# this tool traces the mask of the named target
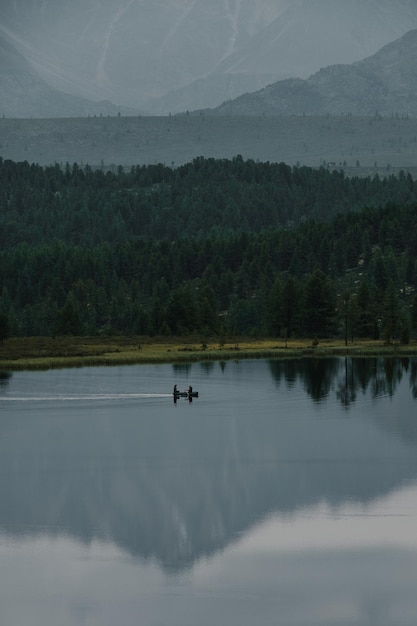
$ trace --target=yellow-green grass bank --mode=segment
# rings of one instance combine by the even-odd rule
[[[236,338],[231,339],[182,337],[171,338],[129,337],[112,336],[108,337],[47,337],[10,338],[0,346],[0,371],[32,370],[56,368],[147,363],[165,363],[252,358],[289,358],[341,356],[399,356],[404,357],[417,356],[417,342],[404,345],[394,343],[386,344],[381,341],[359,340],[346,344],[341,340],[304,340],[258,339]]]

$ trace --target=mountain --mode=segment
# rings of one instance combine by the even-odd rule
[[[322,69],[306,80],[298,79],[288,79],[274,83],[254,93],[243,95],[234,100],[224,103],[215,109],[215,114],[226,115],[302,115],[349,114],[367,116],[376,114],[387,115],[396,114],[417,116],[417,30],[412,30],[394,42],[384,47],[371,57],[349,65],[333,65]]]
[[[98,100],[106,99],[145,113],[164,114],[217,106],[226,99],[259,89],[270,83],[292,77],[305,79],[318,70],[331,64],[348,64],[372,55],[379,49],[417,26],[417,2],[411,0],[278,0],[119,0],[2,0],[0,31],[50,86],[76,96]]]
[[[380,48],[398,38],[412,28],[417,28],[417,3],[406,0],[381,0],[377,2],[368,0],[293,0],[278,17],[252,37],[245,45],[228,56],[208,75],[185,87],[181,87],[155,102],[153,110],[161,113],[167,110],[178,111],[191,108],[190,103],[196,104],[196,108],[212,107],[222,90],[226,99],[236,98],[240,94],[253,91],[271,83],[288,78],[306,78],[323,67],[333,64],[348,64],[360,60],[377,52]]]
[[[0,36],[0,115],[17,118],[36,117],[77,117],[81,116],[107,114],[115,115],[121,110],[109,102],[92,102],[80,97],[66,94],[51,87],[37,75],[25,58],[8,43],[5,38]]]
[[[206,75],[234,50],[241,47],[280,13],[291,0],[157,0],[153,1],[131,0],[2,0],[0,28],[16,48],[29,59],[41,77],[56,88],[84,97],[106,99],[137,108],[179,86],[184,86]]]

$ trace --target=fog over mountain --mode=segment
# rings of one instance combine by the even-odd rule
[[[245,94],[216,108],[215,113],[222,115],[300,115],[304,114],[313,115],[339,114],[368,115],[417,115],[417,30],[412,30],[365,60],[348,65],[333,65],[322,69],[306,80],[298,79],[290,79],[279,81],[251,94]]]
[[[27,118],[32,117],[75,117],[99,114],[116,115],[121,109],[107,101],[97,102],[65,93],[52,87],[35,72],[28,61],[0,34],[0,112],[3,116]]]
[[[159,114],[216,106],[225,100],[289,77],[306,78],[323,67],[339,63],[351,63],[371,55],[412,28],[417,28],[417,3],[412,0],[281,0],[2,0],[0,32],[50,86],[75,96],[97,100],[109,100],[117,105],[148,113]],[[34,107],[32,115],[39,115]]]

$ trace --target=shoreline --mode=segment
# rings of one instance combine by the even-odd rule
[[[178,363],[267,358],[274,359],[344,357],[400,357],[404,358],[417,356],[417,344],[403,345],[395,343],[386,345],[379,340],[358,340],[346,346],[343,340],[321,340],[315,345],[309,340],[255,339],[240,338],[231,340],[184,338],[114,337],[31,337],[7,339],[0,347],[0,371],[46,370],[79,367],[167,363]]]

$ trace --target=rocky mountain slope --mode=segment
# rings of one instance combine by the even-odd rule
[[[286,9],[273,21],[251,38],[244,47],[235,51],[225,59],[208,75],[163,97],[154,103],[154,110],[161,113],[167,110],[180,111],[191,107],[198,108],[212,107],[222,91],[227,99],[231,99],[242,93],[254,91],[270,83],[288,78],[306,78],[320,69],[335,64],[347,64],[358,61],[375,53],[382,47],[404,34],[412,28],[417,28],[417,3],[406,0],[348,0],[293,0]]]
[[[262,87],[278,80],[292,77],[306,78],[323,67],[338,63],[351,63],[371,55],[412,28],[417,28],[417,2],[411,0],[278,0],[120,0],[2,0],[0,31],[49,85],[73,95],[99,100],[104,99],[148,113],[164,114],[216,106],[225,100]]]
[[[244,46],[256,33],[270,23],[287,5],[290,0],[159,0],[155,2],[139,0],[16,0],[2,0],[0,28],[14,46],[30,61],[42,78],[56,88],[85,97],[107,99],[132,107],[145,106],[148,101],[180,86],[184,86],[209,73],[234,50]]]
[[[348,114],[359,115],[417,115],[417,30],[412,30],[394,42],[384,47],[374,55],[362,61],[348,65],[332,65],[319,71],[306,80],[298,79],[290,79],[276,82],[252,94],[246,94],[234,100],[224,103],[215,109],[215,113],[223,115],[302,115]]]
[[[0,36],[0,115],[6,117],[23,118],[36,117],[40,118],[57,117],[74,117],[105,114],[116,115],[120,109],[109,102],[93,102],[81,97],[70,95],[53,88],[38,76],[24,57],[11,46],[4,38]]]

